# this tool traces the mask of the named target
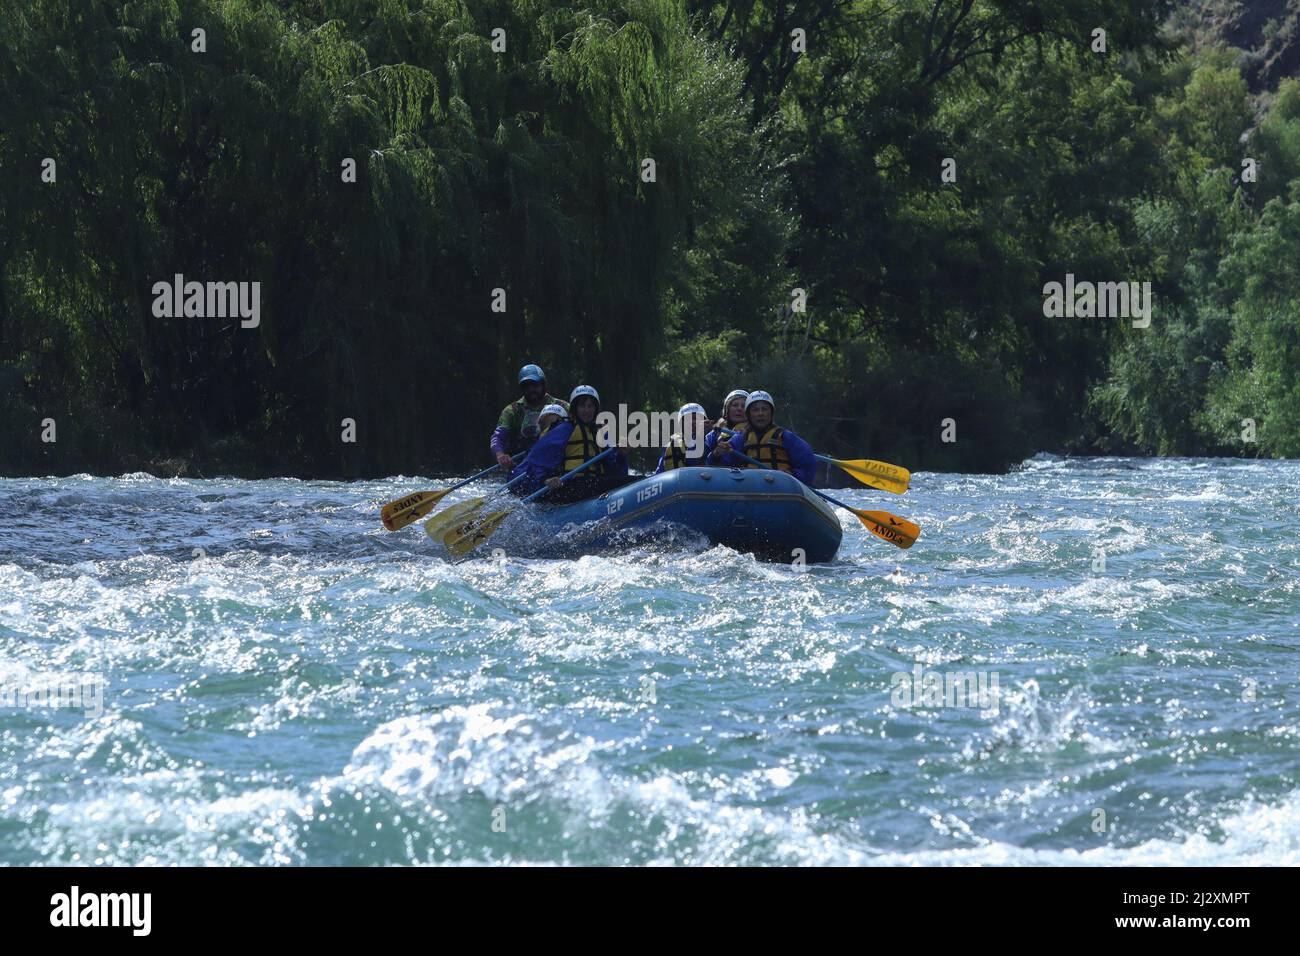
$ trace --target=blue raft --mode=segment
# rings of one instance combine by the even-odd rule
[[[694,538],[748,552],[767,560],[790,562],[801,556],[807,563],[828,562],[834,559],[842,539],[842,525],[833,509],[792,475],[768,469],[682,468],[651,476],[595,498],[556,507],[539,503],[521,511],[492,543],[510,551],[539,554],[592,553],[619,547],[677,541]]]

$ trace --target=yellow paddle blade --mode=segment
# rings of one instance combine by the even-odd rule
[[[906,469],[888,463],[871,460],[843,460],[831,459],[832,463],[846,472],[865,485],[896,494],[902,494],[908,490],[910,479],[910,472]]]
[[[424,529],[429,536],[435,540],[441,540],[444,534],[455,524],[462,524],[480,511],[486,503],[486,498],[476,498],[456,503],[430,517],[424,524]]]
[[[440,491],[420,491],[385,504],[381,507],[381,520],[386,529],[390,531],[400,530],[429,513],[450,489]]]
[[[487,541],[512,511],[508,510],[493,513],[481,518],[474,518],[455,526],[445,533],[443,542],[448,551],[455,556],[460,557],[470,553]]]
[[[910,548],[918,538],[921,530],[918,525],[908,520],[884,511],[874,511],[851,509],[869,531],[884,540],[902,549]]]

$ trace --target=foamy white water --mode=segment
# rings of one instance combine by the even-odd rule
[[[689,541],[576,560],[477,560],[451,565],[417,528],[386,534],[376,520],[377,503],[438,482],[163,481],[145,476],[0,481],[0,687],[45,693],[44,703],[0,707],[0,863],[625,863],[1294,865],[1300,861],[1300,512],[1300,463],[1177,460],[1057,460],[1042,456],[1008,477],[917,475],[907,497],[847,491],[842,498],[907,515],[923,525],[921,542],[905,553],[863,533],[849,516],[839,561],[802,572]],[[903,707],[896,692],[918,669],[941,684],[954,674],[997,683],[993,707],[940,698]]]

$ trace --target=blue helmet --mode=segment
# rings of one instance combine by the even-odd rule
[[[545,382],[545,375],[542,369],[538,365],[532,364],[527,364],[520,369],[518,379],[518,384],[522,384],[529,381]]]

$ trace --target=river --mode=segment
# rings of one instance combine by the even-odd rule
[[[377,503],[444,482],[407,477],[360,483],[76,477],[0,480],[0,688],[11,696],[0,704],[0,864],[971,864],[1300,864],[1300,462],[1036,458],[1007,476],[919,474],[901,499],[863,489],[836,496],[910,517],[924,529],[911,551],[894,550],[844,513],[845,542],[835,563],[800,569],[688,543],[573,559],[480,558],[451,564],[417,526],[387,534],[377,522]]]

